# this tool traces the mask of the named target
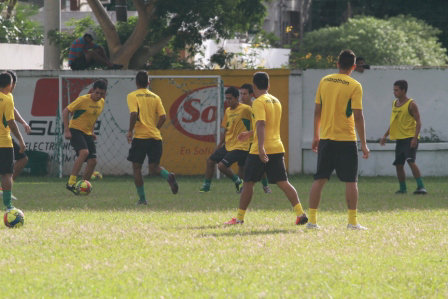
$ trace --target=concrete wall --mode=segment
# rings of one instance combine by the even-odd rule
[[[44,47],[41,45],[35,45],[13,44],[0,44],[0,69],[28,70],[43,69],[44,51]]]
[[[422,127],[421,136],[429,136],[431,131],[444,141],[448,141],[447,118],[448,90],[446,86],[448,79],[448,69],[403,69],[384,68],[368,70],[363,73],[354,73],[353,77],[363,85],[363,105],[366,127],[366,136],[369,141],[378,140],[388,128],[393,98],[393,84],[396,80],[405,79],[409,82],[408,96],[414,99],[418,105],[422,121]],[[301,158],[290,159],[290,172],[314,173],[317,155],[311,151],[311,143],[313,134],[314,100],[315,94],[320,78],[337,70],[305,70],[301,75],[291,76],[290,107],[296,109],[289,112],[290,117],[298,117],[302,120],[290,119],[290,150],[301,148]],[[441,144],[421,143],[417,155],[417,162],[423,175],[448,175],[448,164],[446,160],[448,153],[448,146],[445,142]],[[377,143],[370,142],[371,156],[367,161],[360,158],[360,175],[395,175],[395,169],[392,165],[394,158],[394,144],[389,144],[381,148]],[[295,157],[299,155],[296,151]],[[409,169],[406,170],[410,176]]]

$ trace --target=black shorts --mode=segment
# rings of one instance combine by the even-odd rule
[[[228,153],[224,145],[216,150],[210,155],[209,159],[217,163],[219,163],[226,155]]]
[[[19,144],[14,140],[16,139],[12,139],[13,144],[14,158],[17,162],[19,160],[27,157],[25,153],[26,152],[20,153],[20,148]]]
[[[314,179],[329,179],[334,169],[339,179],[344,182],[357,182],[358,162],[357,143],[354,141],[345,141],[319,140],[318,152],[317,169]]]
[[[13,173],[13,169],[14,163],[13,164],[14,158],[14,151],[12,147],[10,148],[0,148],[0,174],[3,175],[7,174],[11,174]]]
[[[244,176],[244,181],[249,182],[256,182],[260,181],[265,172],[267,176],[269,183],[273,184],[279,182],[288,180],[284,160],[284,153],[279,153],[277,154],[268,154],[269,161],[266,163],[262,162],[257,154],[248,154],[245,165]]]
[[[134,138],[132,141],[131,147],[128,155],[127,160],[132,162],[141,164],[142,165],[147,155],[149,164],[159,164],[161,159],[162,153],[162,140],[152,139],[142,139]]]
[[[78,57],[73,60],[70,66],[71,69],[74,70],[83,70],[89,67],[90,65],[87,61],[84,53],[81,53]]]
[[[72,136],[70,140],[70,143],[76,152],[77,157],[79,155],[79,151],[84,149],[88,149],[89,153],[89,154],[86,159],[86,161],[89,159],[96,158],[96,146],[92,135],[88,135],[81,131],[76,129],[70,128],[70,131]]]
[[[243,166],[245,165],[245,162],[248,155],[248,151],[240,150],[235,150],[231,151],[228,151],[227,153],[221,161],[226,167],[230,167],[233,163],[238,162],[238,166],[242,167]]]
[[[411,145],[412,136],[411,138],[401,139],[400,139],[396,141],[395,155],[395,160],[392,165],[404,165],[406,161],[412,163],[414,163],[416,159],[416,152],[418,147],[418,143],[417,141],[417,146],[415,148],[411,148],[410,143]]]

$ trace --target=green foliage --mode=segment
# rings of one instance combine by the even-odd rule
[[[302,67],[303,63],[302,57],[307,53],[318,54],[325,57],[330,56],[336,57],[342,49],[350,48],[358,55],[363,56],[368,64],[381,65],[411,65],[434,66],[445,65],[448,59],[446,51],[438,41],[437,36],[441,31],[413,17],[403,15],[382,20],[371,17],[359,17],[351,19],[339,27],[327,27],[307,33],[304,37],[299,53],[294,53],[291,59],[291,64],[295,67]]]
[[[29,19],[30,16],[37,14],[37,8],[31,5],[27,4],[18,3],[15,8],[15,13],[11,19],[7,19],[0,15],[0,42],[5,43],[14,43],[37,44],[43,44],[43,29],[40,24]],[[3,11],[6,7],[6,3],[0,3],[0,11]]]

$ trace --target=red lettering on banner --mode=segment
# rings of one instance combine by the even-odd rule
[[[195,108],[192,104],[193,102],[197,103],[201,103],[199,99],[192,99],[185,101],[183,107],[186,113],[187,113],[192,117],[189,119],[182,117],[182,121],[187,123],[191,123],[196,121],[199,119],[200,115],[200,111]]]
[[[208,106],[202,113],[201,118],[203,122],[208,123],[216,121],[216,115],[217,107],[215,106]]]

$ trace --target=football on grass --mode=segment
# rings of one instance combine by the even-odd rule
[[[92,187],[89,181],[85,180],[79,180],[75,185],[75,189],[78,195],[87,195],[91,192],[92,188]]]
[[[24,214],[21,210],[16,208],[12,208],[7,210],[4,215],[4,222],[7,227],[13,228],[17,228],[23,226],[24,222]]]

